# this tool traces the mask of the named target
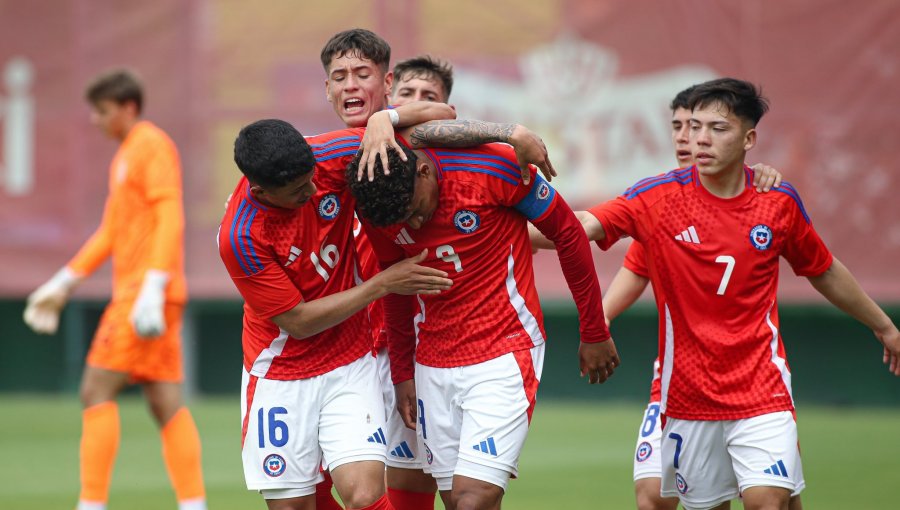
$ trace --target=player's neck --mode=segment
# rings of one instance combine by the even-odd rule
[[[132,131],[136,124],[140,122],[141,119],[139,117],[135,117],[124,122],[123,128],[120,135],[116,137],[119,142],[124,142]]]
[[[715,174],[705,174],[702,172],[698,172],[701,185],[711,194],[720,198],[728,199],[733,198],[739,195],[744,191],[746,178],[744,174],[743,161],[731,167],[723,169]]]

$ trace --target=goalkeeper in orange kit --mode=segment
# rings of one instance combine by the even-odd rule
[[[24,314],[25,322],[38,333],[51,334],[57,331],[59,315],[73,289],[110,257],[113,265],[113,298],[105,310],[88,353],[80,390],[83,407],[83,425],[80,452],[81,491],[77,510],[105,510],[120,433],[116,395],[129,383],[141,383],[152,413],[161,430],[163,456],[181,510],[206,510],[205,493],[202,478],[200,443],[195,423],[182,401],[182,367],[180,329],[186,294],[183,257],[184,222],[180,162],[175,144],[161,129],[141,118],[143,91],[140,82],[128,71],[116,70],[97,77],[85,91],[92,109],[91,122],[121,144],[109,168],[109,191],[100,227],[68,264],[29,296]]]

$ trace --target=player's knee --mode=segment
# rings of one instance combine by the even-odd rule
[[[384,490],[380,487],[362,485],[353,487],[348,491],[341,492],[340,495],[346,509],[357,509],[369,507],[381,498],[384,494]],[[349,492],[345,496],[344,492]]]
[[[489,489],[485,487],[454,487],[451,493],[451,499],[452,505],[455,510],[480,510],[499,509],[503,493],[502,489],[493,487]]]

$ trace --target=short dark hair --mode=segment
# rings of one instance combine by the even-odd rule
[[[115,69],[103,73],[97,76],[90,82],[85,91],[85,97],[93,106],[104,100],[111,100],[120,105],[130,102],[135,102],[137,113],[141,113],[143,105],[143,87],[140,81],[134,73],[126,69]]]
[[[681,91],[675,96],[670,104],[670,108],[672,112],[680,108],[686,109],[690,109],[689,104],[689,100],[692,93],[696,89],[697,85],[693,85]]]
[[[266,119],[257,121],[242,128],[234,142],[234,161],[250,182],[266,187],[280,188],[311,171],[315,165],[315,160],[311,149],[303,136],[289,123],[276,119]]]
[[[394,67],[394,86],[397,87],[399,82],[406,77],[411,78],[417,78],[429,80],[437,80],[442,84],[446,95],[445,99],[449,99],[453,84],[453,67],[449,62],[427,55],[421,55],[397,63]]]
[[[405,146],[403,149],[408,161],[403,161],[397,151],[388,149],[388,159],[389,175],[384,175],[381,159],[376,157],[374,178],[371,182],[364,176],[362,180],[357,180],[357,175],[361,154],[357,154],[348,167],[346,173],[350,190],[357,201],[357,213],[376,226],[386,226],[401,222],[407,217],[415,189],[416,167],[416,155]]]
[[[385,74],[388,73],[391,55],[390,45],[382,38],[370,30],[358,28],[344,31],[334,35],[325,45],[321,52],[321,62],[327,74],[329,67],[333,58],[347,55],[367,59],[380,67]]]
[[[702,83],[696,86],[689,99],[689,106],[691,110],[708,106],[714,103],[719,103],[725,106],[736,116],[748,122],[754,127],[768,110],[769,106],[768,100],[763,96],[760,89],[750,82],[731,78],[721,78]]]

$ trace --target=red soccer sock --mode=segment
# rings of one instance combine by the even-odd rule
[[[316,503],[316,510],[343,510],[343,508],[335,499],[332,492],[333,482],[331,477],[328,471],[322,471],[322,475],[324,476],[324,480],[316,485],[316,491],[315,495]]]
[[[435,493],[427,493],[407,491],[388,487],[388,496],[390,501],[396,510],[434,510]]]
[[[181,407],[161,429],[162,450],[164,461],[178,501],[197,503],[202,502],[205,498],[201,461],[201,445],[196,426],[189,411],[186,407]]]
[[[80,459],[81,489],[79,499],[84,502],[94,502],[105,503],[108,499],[108,495],[111,478],[120,438],[120,429],[118,408],[116,402],[108,401],[84,409],[82,415],[82,434],[80,446]]]
[[[378,500],[371,505],[357,510],[396,510],[388,498],[387,493]]]

